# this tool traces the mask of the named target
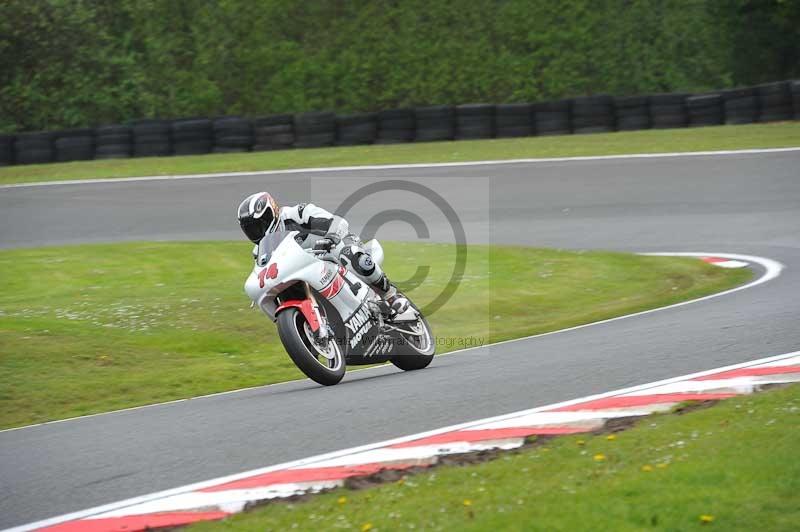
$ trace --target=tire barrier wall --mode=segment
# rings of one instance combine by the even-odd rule
[[[0,166],[100,159],[257,151],[376,144],[557,135],[754,123],[800,119],[800,80],[778,82],[701,94],[670,93],[622,97],[598,95],[538,103],[440,105],[341,115],[330,112],[313,112],[294,115],[284,114],[253,118],[230,116],[213,118],[199,117],[170,120],[145,119],[125,124],[55,131],[0,134]]]

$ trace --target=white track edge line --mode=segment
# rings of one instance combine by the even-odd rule
[[[76,520],[160,499],[274,471],[311,465],[318,462],[406,442],[447,432],[466,429],[470,427],[549,410],[609,397],[616,396],[726,371],[759,365],[797,356],[800,351],[792,352],[716,368],[644,384],[551,404],[507,414],[481,419],[375,443],[346,449],[217,478],[100,506],[8,529],[3,532],[21,532]]]
[[[444,353],[436,357],[461,354],[472,350],[488,348],[563,333],[631,318],[679,307],[715,298],[760,285],[778,277],[785,266],[781,263],[772,259],[755,256],[727,253],[685,252],[649,252],[636,254],[647,256],[660,256],[699,257],[711,256],[746,261],[760,265],[765,269],[765,273],[759,278],[744,285],[713,294],[665,306],[633,313],[553,331],[476,346]],[[202,399],[301,382],[308,379],[294,380],[237,389],[168,401],[73,417],[10,428],[0,430],[0,433],[15,431],[108,415],[116,414],[195,400]],[[352,373],[382,369],[392,369],[384,364],[378,366],[349,370],[348,373]]]
[[[468,161],[441,163],[416,163],[352,166],[303,168],[297,169],[243,171],[220,173],[149,176],[51,181],[9,184],[0,186],[0,190],[13,188],[104,183],[120,183],[142,181],[199,179],[207,179],[227,177],[281,175],[303,173],[318,173],[348,171],[364,171],[475,166],[521,164],[554,163],[578,161],[596,161],[626,159],[714,156],[783,153],[800,151],[800,147],[775,148],[684,152],[674,152],[608,155],[541,158],[529,158],[498,160]]]

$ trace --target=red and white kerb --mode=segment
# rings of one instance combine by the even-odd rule
[[[705,257],[701,257],[701,260],[707,263],[712,264],[719,267],[726,268],[743,268],[748,266],[747,262],[720,257],[707,256]]]
[[[254,502],[294,496],[342,486],[348,478],[369,475],[388,468],[398,470],[435,465],[441,456],[492,449],[513,449],[523,446],[527,437],[583,433],[600,429],[609,420],[620,417],[641,416],[668,410],[684,400],[716,400],[755,392],[765,385],[800,381],[800,351],[618,391],[537,408],[389,441],[244,473],[191,486],[123,504],[114,509],[103,508],[69,520],[61,520],[56,523],[25,528],[46,530],[50,532],[132,532],[167,526],[179,526],[201,521],[218,520],[241,511]]]

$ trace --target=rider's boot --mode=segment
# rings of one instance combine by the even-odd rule
[[[378,265],[373,262],[369,254],[363,253],[358,258],[357,265],[360,273],[365,279],[384,299],[388,303],[393,315],[401,314],[409,308],[410,304],[409,300],[399,293],[396,287],[390,283],[389,279]]]
[[[398,315],[408,310],[410,303],[408,299],[398,292],[397,288],[392,284],[389,281],[384,273],[378,284],[373,283],[372,285],[382,296],[387,303],[388,303],[393,315]],[[388,287],[384,292],[383,288],[388,286]]]

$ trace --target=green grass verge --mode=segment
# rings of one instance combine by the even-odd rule
[[[800,385],[784,389],[727,400],[713,407],[681,415],[659,415],[645,418],[636,427],[616,434],[613,441],[602,435],[561,437],[516,453],[504,453],[492,461],[472,466],[442,466],[389,484],[358,491],[340,489],[297,503],[277,502],[219,522],[194,525],[190,530],[325,530],[337,528],[353,530],[566,530],[750,530],[795,531],[800,520],[800,460]]]
[[[249,307],[241,286],[252,265],[249,244],[242,242],[210,242],[202,243],[131,243],[1,251],[0,266],[5,286],[0,294],[0,428],[300,378],[300,374],[283,350],[271,321]],[[693,259],[649,257],[612,253],[585,253],[526,248],[471,246],[463,281],[449,303],[429,318],[439,343],[439,352],[568,327],[708,294],[742,283],[751,275],[749,270],[724,270]],[[419,265],[430,265],[431,272],[424,284],[410,294],[421,306],[432,300],[449,281],[455,254],[453,245],[387,243],[387,270],[395,280],[409,279]]]
[[[766,124],[626,132],[600,134],[428,143],[293,150],[236,154],[107,160],[38,165],[15,166],[0,168],[0,184],[57,180],[248,171],[335,166],[413,163],[428,163],[525,158],[600,155],[787,147],[800,146],[800,121]]]

